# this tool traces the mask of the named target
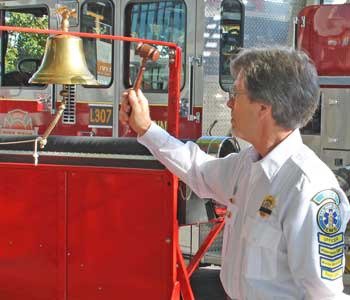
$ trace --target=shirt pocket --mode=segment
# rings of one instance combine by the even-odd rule
[[[282,231],[267,220],[262,219],[259,217],[254,218],[247,216],[247,220],[245,224],[245,237],[246,241],[245,264],[245,274],[246,278],[254,279],[267,280],[275,279],[277,276],[278,252],[279,252],[278,247],[282,237]]]

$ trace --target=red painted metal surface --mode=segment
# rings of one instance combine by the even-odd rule
[[[48,125],[54,119],[54,115],[50,113],[43,103],[34,100],[34,101],[23,100],[23,101],[0,99],[0,123],[4,129],[5,121],[9,113],[20,110],[28,114],[28,119],[30,120],[31,128],[34,132],[40,135],[44,133]],[[95,135],[100,136],[112,136],[112,128],[89,128],[89,105],[85,103],[76,103],[77,123],[73,125],[71,124],[63,124],[61,119],[51,133],[54,135],[69,136]],[[60,102],[56,104],[58,109]],[[6,133],[1,132],[1,134],[5,134]]]
[[[6,299],[51,300],[140,299],[163,300],[167,299],[178,300],[181,292],[182,300],[193,300],[194,296],[189,281],[189,273],[185,266],[178,242],[178,228],[176,219],[178,179],[166,170],[132,169],[83,166],[34,165],[11,163],[0,163],[0,264],[0,297]],[[175,49],[175,62],[170,67],[169,94],[169,107],[167,113],[167,128],[173,135],[181,137],[181,126],[179,126],[179,110],[181,62],[181,50],[175,44],[114,36],[78,33],[71,33],[75,35],[118,40],[139,41],[168,46]],[[31,116],[43,113],[44,108],[34,101],[25,103],[24,107]],[[16,31],[47,33],[64,33],[56,30],[37,30],[21,28]],[[3,100],[4,107],[0,105],[0,118],[4,118],[5,112],[13,104]],[[41,117],[41,123],[33,123],[39,126],[48,123],[52,116],[46,111]],[[74,135],[69,130],[77,127],[68,125],[64,134]],[[0,26],[0,30],[15,30],[11,27]],[[79,109],[88,113],[86,104]],[[199,136],[200,123],[194,131]],[[65,130],[62,125],[56,130]],[[81,132],[87,127],[78,127]]]
[[[182,139],[191,139],[195,140],[199,138],[202,134],[202,125],[200,121],[190,121],[185,117],[179,117],[178,137]],[[150,108],[151,118],[160,126],[164,129],[168,130],[168,106],[152,106],[151,104]],[[135,137],[136,133],[129,128],[125,128],[120,122],[119,125],[119,136]],[[194,114],[199,113],[202,115],[202,107],[194,107]]]
[[[35,300],[64,299],[66,279],[65,268],[65,254],[66,224],[65,217],[66,212],[65,197],[65,175],[63,171],[44,168],[22,167],[11,164],[1,164],[0,169],[0,245],[1,250],[0,257],[0,298],[13,300],[22,299]]]
[[[216,222],[216,223],[211,230],[205,239],[188,266],[187,267],[187,275],[190,277],[197,268],[201,260],[205,253],[209,248],[212,244],[215,239],[223,228],[225,223],[223,218],[219,218]]]
[[[1,248],[0,289],[1,298],[15,300],[20,299],[51,300],[72,299],[76,300],[103,299],[171,299],[176,281],[176,246],[177,238],[175,190],[178,182],[167,170],[148,170],[88,167],[42,166],[22,165],[2,163],[0,167],[0,226],[1,230],[0,241]]]
[[[45,105],[41,102],[37,100],[29,101],[27,99],[23,100],[15,100],[0,99],[0,113],[7,113],[7,112],[18,108],[19,105],[21,105],[21,108],[26,111],[30,113],[34,113],[41,112],[46,110]]]
[[[315,63],[320,76],[348,76],[350,72],[350,4],[344,4],[342,5],[315,5],[304,8],[298,15],[299,19],[297,41],[298,47],[308,53]],[[301,25],[305,19],[305,26]]]
[[[177,281],[174,286],[172,295],[171,300],[180,299],[180,283]]]
[[[185,300],[194,300],[194,297],[192,289],[190,285],[189,276],[188,276],[185,264],[180,247],[177,244],[177,251],[178,271],[178,279],[180,283],[182,299]]]
[[[181,61],[182,52],[180,47],[176,47],[174,50],[174,58],[170,58],[174,61],[169,64],[169,72],[170,70],[169,76],[168,99],[168,130],[173,136],[178,137],[179,135],[179,122],[180,100],[180,91],[181,73],[181,69],[182,59]]]
[[[202,243],[195,255],[192,259],[190,263],[187,267],[187,273],[189,277],[190,277],[197,268],[203,256],[207,251],[218,235],[223,228],[224,228],[225,222],[224,218],[219,218],[216,222],[216,223],[205,239]]]
[[[48,125],[54,117],[50,112],[46,110],[43,104],[37,101],[17,101],[0,99],[0,123],[4,129],[5,120],[9,112],[20,109],[30,117],[31,129],[39,134],[43,134]],[[70,124],[64,124],[60,120],[52,132],[53,135],[68,136],[79,136],[92,134],[98,136],[112,136],[112,128],[89,128],[89,105],[85,103],[77,103],[76,109],[77,117],[77,123],[73,126]],[[185,139],[198,139],[201,135],[202,126],[200,121],[191,122],[186,119],[188,118],[179,118],[179,129],[178,137]],[[151,106],[150,109],[152,119],[164,129],[168,129],[168,106]],[[125,128],[119,123],[119,136],[135,137],[136,135],[129,127],[127,132],[124,132]],[[194,113],[198,112],[202,115],[202,108],[194,108]]]

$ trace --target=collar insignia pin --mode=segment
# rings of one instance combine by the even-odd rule
[[[262,203],[260,208],[259,209],[259,213],[261,217],[266,218],[271,215],[273,209],[276,205],[276,199],[271,195],[267,195],[264,199]]]

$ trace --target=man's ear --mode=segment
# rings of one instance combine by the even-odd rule
[[[258,113],[260,118],[266,118],[267,116],[271,116],[272,118],[272,107],[271,105],[260,102],[259,104]]]

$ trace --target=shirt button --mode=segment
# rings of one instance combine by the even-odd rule
[[[229,199],[230,203],[233,204],[235,203],[235,199],[233,197]]]
[[[227,211],[226,215],[229,219],[230,217],[231,219],[232,213],[231,211]]]

